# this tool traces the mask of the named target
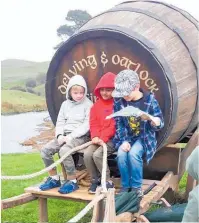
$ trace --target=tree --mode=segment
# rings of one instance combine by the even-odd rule
[[[37,86],[38,85],[40,85],[45,83],[46,79],[46,73],[44,73],[40,72],[36,77]]]
[[[27,88],[34,88],[36,85],[36,80],[35,80],[31,78],[29,79],[27,79],[25,84]]]
[[[67,14],[67,17],[65,18],[68,24],[62,25],[57,29],[57,34],[61,39],[62,41],[55,47],[53,48],[55,49],[59,48],[63,43],[66,38],[72,35],[77,30],[85,23],[90,19],[92,18],[90,14],[86,11],[80,10],[69,10]]]

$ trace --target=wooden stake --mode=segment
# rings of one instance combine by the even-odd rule
[[[105,210],[105,214],[103,223],[104,222],[115,222],[116,220],[115,204],[115,189],[113,188],[111,188],[108,190],[106,203]]]
[[[99,202],[103,202],[102,200],[97,203],[95,205],[93,209],[93,214],[91,222],[95,223],[98,222],[99,222],[100,216],[104,210],[103,209],[103,205]],[[95,197],[98,197],[100,194],[102,190],[101,186],[100,188],[99,186],[96,191]]]
[[[39,222],[48,222],[48,217],[47,202],[47,198],[43,198],[39,197],[38,202],[39,200]]]

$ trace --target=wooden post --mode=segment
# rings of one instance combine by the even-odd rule
[[[180,158],[179,173],[178,178],[178,182],[179,182],[184,173],[185,169],[186,161],[189,156],[196,147],[197,146],[198,146],[199,129],[198,127],[197,129],[192,136],[187,144],[187,146],[183,150]]]
[[[141,215],[137,217],[136,222],[142,222],[149,223],[149,220],[143,215]]]
[[[116,222],[116,218],[115,205],[115,189],[113,188],[111,188],[108,190],[106,203],[105,210],[105,214],[103,222]]]
[[[2,200],[1,203],[1,209],[5,209],[14,207],[20,205],[24,204],[37,199],[38,198],[34,196],[30,193],[26,193],[16,196],[6,199]]]
[[[93,214],[91,222],[95,222],[94,223],[98,222],[102,222],[104,214],[104,200],[100,200],[94,207],[93,210]],[[98,187],[96,191],[95,197],[98,197],[100,194],[102,190],[102,187]]]
[[[47,198],[45,198],[39,197],[38,202],[39,200],[39,222],[48,222],[48,217],[47,202]]]
[[[122,222],[126,222],[130,223],[134,220],[133,215],[133,214],[129,212],[125,212],[123,213],[122,213],[116,216],[116,222],[119,222],[117,223]]]

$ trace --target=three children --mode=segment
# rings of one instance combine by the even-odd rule
[[[117,156],[118,166],[120,171],[122,188],[120,192],[128,192],[132,190],[136,191],[142,197],[141,188],[143,177],[143,159],[148,163],[154,155],[157,147],[156,132],[160,130],[164,125],[162,113],[158,103],[153,94],[145,91],[140,88],[140,81],[137,73],[131,70],[123,70],[117,76],[110,72],[103,75],[96,87],[94,92],[98,99],[93,106],[91,101],[86,97],[87,89],[86,84],[82,76],[77,75],[70,79],[67,90],[66,100],[62,105],[58,117],[56,127],[56,138],[44,147],[40,152],[46,166],[52,165],[53,161],[52,156],[58,151],[62,157],[69,149],[82,144],[89,140],[86,134],[90,130],[92,144],[84,150],[84,163],[91,177],[91,185],[89,189],[89,193],[95,193],[96,189],[100,184],[102,171],[103,143],[107,143],[108,152],[108,156],[116,150],[118,151]],[[59,190],[60,193],[69,193],[78,189],[77,181],[75,175],[75,166],[72,156],[68,156],[63,162],[68,176],[68,180]],[[116,112],[127,106],[134,106],[154,117],[152,122],[150,118],[145,116],[137,117],[116,117],[112,119],[105,120],[111,113]],[[60,186],[60,180],[55,168],[49,172],[50,176],[46,182],[40,186],[41,191]],[[106,179],[107,179],[106,187],[111,188],[115,186],[110,179],[110,171],[107,165]]]

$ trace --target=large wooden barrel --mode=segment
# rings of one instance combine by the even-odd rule
[[[84,76],[87,81],[90,97],[101,76],[105,73],[109,71],[116,73],[124,69],[131,69],[136,71],[139,75],[141,82],[141,87],[154,93],[159,102],[162,109],[165,121],[165,127],[158,135],[158,142],[159,148],[170,143],[176,143],[192,131],[196,126],[198,122],[198,112],[197,108],[198,98],[198,78],[197,74],[198,48],[198,32],[197,21],[190,14],[178,8],[162,2],[152,1],[129,1],[120,4],[109,10],[93,18],[84,25],[57,50],[50,64],[47,75],[46,92],[46,96],[48,109],[53,122],[55,123],[61,103],[65,98],[66,89],[68,81],[73,75],[80,74]]]

